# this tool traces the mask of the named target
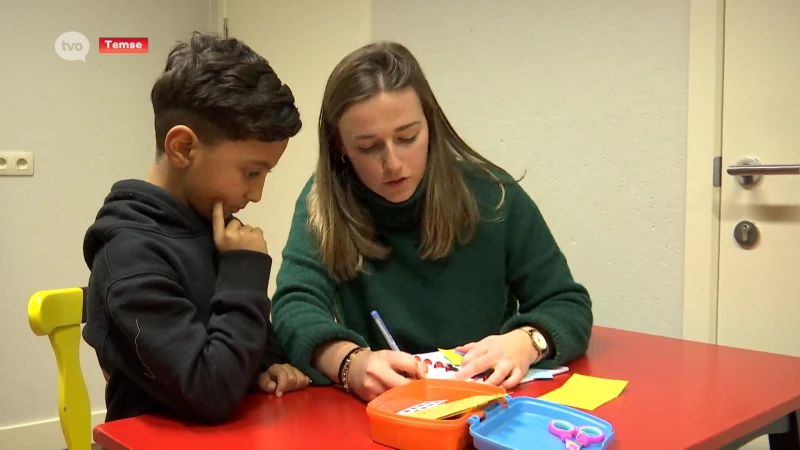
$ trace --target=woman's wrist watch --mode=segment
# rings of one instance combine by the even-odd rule
[[[526,326],[521,328],[522,331],[526,332],[529,336],[531,340],[532,346],[538,350],[538,356],[532,364],[535,364],[549,356],[550,347],[545,336],[538,330],[530,326]]]

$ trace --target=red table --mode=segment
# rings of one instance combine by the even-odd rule
[[[617,435],[613,449],[714,449],[761,434],[774,433],[772,448],[800,449],[797,412],[800,408],[800,358],[729,348],[607,328],[596,327],[587,357],[570,364],[571,373],[630,380],[626,389],[618,398],[590,412],[614,425]],[[365,404],[333,388],[309,388],[280,398],[257,394],[246,399],[236,419],[226,425],[211,427],[189,426],[162,418],[147,416],[108,423],[94,428],[95,441],[109,450],[212,449],[349,449],[386,449],[370,440]],[[536,397],[562,385],[569,375],[564,374],[551,381],[535,381],[521,386],[510,394]],[[777,434],[782,426],[788,432]]]

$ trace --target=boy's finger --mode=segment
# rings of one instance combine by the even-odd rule
[[[260,380],[259,384],[262,390],[266,392],[272,392],[274,391],[276,387],[276,383],[267,376],[263,376]]]
[[[244,225],[241,221],[234,217],[225,225],[228,230],[235,231],[239,231],[240,228],[244,226]]]
[[[214,203],[212,216],[212,222],[214,238],[217,243],[221,242],[224,238],[225,223],[224,222],[224,214],[222,201],[218,201]]]
[[[310,382],[310,379],[298,369],[294,368],[292,369],[294,376],[295,381],[294,385],[294,389],[297,390],[307,387]]]
[[[269,384],[271,381],[267,373],[263,372],[259,374],[258,381],[259,390],[267,392],[268,390]]]
[[[286,389],[288,384],[288,373],[284,370],[280,370],[277,374],[276,378],[276,382],[277,386],[275,390],[277,396],[282,396]]]

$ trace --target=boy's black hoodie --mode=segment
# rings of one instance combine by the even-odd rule
[[[114,184],[93,224],[86,233],[83,249],[85,260],[91,272],[86,298],[87,320],[82,336],[97,352],[100,365],[110,376],[106,391],[107,421],[151,413],[169,413],[185,420],[202,423],[216,423],[227,420],[236,410],[258,374],[273,364],[286,362],[283,351],[270,322],[270,304],[267,291],[272,259],[267,254],[249,251],[216,252],[211,222],[168,192],[145,181],[125,180]]]

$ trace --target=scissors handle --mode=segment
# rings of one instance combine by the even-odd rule
[[[577,431],[574,425],[566,421],[562,420],[553,420],[548,424],[548,429],[551,433],[559,438],[564,441],[570,440],[576,435]]]
[[[602,430],[596,427],[590,426],[584,426],[577,429],[577,433],[575,439],[580,445],[585,446],[597,443],[603,443],[605,436]]]
[[[558,437],[565,442],[567,450],[579,449],[589,445],[603,442],[605,438],[603,431],[597,427],[589,426],[576,427],[571,423],[564,420],[552,420],[547,427],[550,433]]]

